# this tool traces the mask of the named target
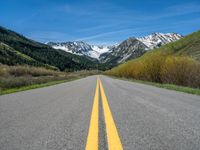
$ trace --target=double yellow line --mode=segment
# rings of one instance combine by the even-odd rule
[[[97,81],[96,88],[93,105],[91,117],[90,124],[87,141],[85,150],[98,150],[98,140],[99,129],[98,127],[99,123],[98,119],[99,113],[99,88],[100,86],[100,90],[102,99],[102,103],[104,114],[106,130],[107,139],[108,147],[109,150],[123,150],[123,148],[118,134],[117,129],[115,125],[114,120],[112,116],[106,96],[104,90],[101,80],[98,77]]]

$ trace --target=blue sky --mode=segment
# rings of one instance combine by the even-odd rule
[[[0,25],[20,33],[32,39],[43,42],[52,41],[67,41],[82,40],[92,44],[108,44],[108,45],[119,42],[128,38],[129,37],[138,37],[147,35],[153,32],[177,32],[186,35],[200,29],[200,0],[122,0],[98,0],[100,1],[92,0],[0,0]]]

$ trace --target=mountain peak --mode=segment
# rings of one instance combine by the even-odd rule
[[[138,40],[142,42],[148,47],[149,47],[149,49],[157,48],[161,46],[162,45],[166,44],[170,42],[174,42],[174,41],[178,40],[183,37],[183,36],[177,33],[165,33],[155,32],[151,34],[143,37],[137,38]]]

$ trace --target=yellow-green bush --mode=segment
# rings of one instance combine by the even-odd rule
[[[164,64],[166,57],[166,55],[163,55],[157,52],[158,53],[151,53],[145,57],[144,58],[142,61],[143,61],[144,67],[142,75],[143,74],[144,81],[145,80],[146,80],[154,82],[161,82],[160,74],[163,63]]]
[[[200,87],[200,63],[191,58],[183,56],[176,56],[166,55],[162,53],[158,52],[152,52],[154,53],[149,53],[141,58],[134,60],[128,62],[112,69],[106,72],[106,74],[120,77],[131,78],[140,80],[144,80],[154,82],[163,83],[167,83],[180,85],[194,87]]]
[[[170,83],[179,85],[196,87],[200,87],[200,64],[196,61],[188,57],[182,57],[168,56],[166,59],[161,71],[161,78],[163,83]]]
[[[6,76],[7,74],[8,67],[5,65],[0,65],[0,76]]]

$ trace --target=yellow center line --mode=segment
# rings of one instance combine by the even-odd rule
[[[85,150],[98,150],[98,123],[99,107],[98,109],[99,103],[99,83],[97,79],[96,89],[94,99],[92,111],[91,117],[89,130],[87,140],[86,146]]]
[[[108,149],[111,150],[123,150],[123,148],[118,134],[117,129],[115,125],[114,120],[112,116],[112,114],[110,110],[109,106],[104,90],[103,86],[100,79],[97,80],[99,80],[101,96],[102,98],[102,102],[104,113],[105,122],[106,126],[106,130],[108,143]]]

